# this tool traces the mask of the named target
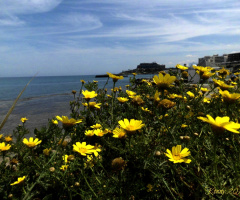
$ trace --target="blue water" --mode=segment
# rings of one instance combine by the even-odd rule
[[[86,75],[82,76],[58,76],[36,77],[33,79],[24,92],[17,103],[17,104],[9,118],[6,124],[0,133],[7,132],[11,132],[20,122],[20,117],[25,117],[29,118],[26,124],[32,132],[35,127],[39,128],[47,124],[48,120],[58,115],[70,115],[70,110],[69,101],[73,100],[72,90],[79,91],[82,84],[79,80],[84,80],[86,83],[91,82],[94,80],[98,81],[98,88],[103,88],[106,83],[108,78],[97,78],[93,75]],[[11,106],[18,95],[29,81],[30,81],[32,77],[13,77],[9,78],[0,78],[0,123],[3,119]],[[125,85],[129,85],[129,78],[134,76],[131,75],[120,80],[116,83],[116,87],[120,86],[125,90]],[[110,78],[106,87],[109,91],[112,87],[114,82]],[[150,78],[154,75],[137,75],[136,78]]]
[[[50,76],[46,77],[35,77],[26,89],[21,98],[24,99],[29,98],[33,98],[51,95],[55,95],[66,94],[71,93],[72,90],[79,90],[81,86],[81,84],[80,80],[85,80],[86,82],[90,81],[91,83],[95,78],[95,76]],[[10,100],[15,99],[28,82],[31,80],[31,77],[18,77],[16,78],[0,78],[0,101],[3,100]],[[99,88],[103,87],[106,82],[107,78],[100,78],[102,79],[97,79],[99,86]],[[125,81],[122,82],[126,82],[126,79]]]
[[[98,81],[98,88],[103,88],[108,78],[97,78],[93,75],[86,75],[84,76],[55,76],[39,77],[35,77],[25,90],[21,97],[21,99],[41,97],[43,96],[54,95],[69,94],[73,90],[79,91],[81,84],[80,80],[84,80],[86,83],[91,82],[94,80]],[[10,78],[0,78],[0,101],[7,100],[11,100],[15,99],[28,82],[31,80],[31,77],[12,77]],[[123,78],[125,79],[120,80],[116,83],[116,87],[120,86],[124,87],[125,85],[129,84],[129,77],[132,77],[132,75],[128,76]],[[111,89],[113,84],[111,79],[109,79],[108,84],[105,88]],[[137,75],[137,78],[145,78],[152,77],[152,75]]]

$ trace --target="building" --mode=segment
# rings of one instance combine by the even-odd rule
[[[165,65],[160,65],[155,62],[151,63],[140,63],[137,67],[137,69],[143,69],[147,70],[148,69],[163,70],[165,69]]]
[[[203,58],[199,58],[198,66],[209,66],[214,68],[226,66],[225,63],[226,63],[228,59],[228,55],[230,54],[224,54],[221,56],[220,57],[217,53],[216,55],[210,56],[204,56]]]
[[[227,62],[240,62],[240,52],[236,52],[238,53],[232,53],[228,54],[228,57]]]

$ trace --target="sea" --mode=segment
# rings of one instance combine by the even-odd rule
[[[82,85],[81,80],[83,80],[87,83],[89,82],[98,81],[98,88],[103,88],[108,79],[107,77],[101,78],[95,78],[95,75],[80,75],[78,76],[36,76],[27,87],[14,108],[3,128],[1,129],[0,134],[8,135],[12,135],[13,131],[18,125],[22,124],[20,120],[23,116],[29,120],[25,123],[25,127],[33,134],[35,128],[40,129],[48,124],[48,121],[58,115],[70,116],[70,109],[69,102],[74,99],[72,92],[72,90],[79,91]],[[0,122],[2,122],[14,101],[22,90],[31,79],[33,77],[0,77]],[[129,79],[134,76],[132,74],[116,83],[116,87],[121,86],[124,91],[126,85],[130,84]],[[136,78],[152,78],[154,74],[148,74],[146,75],[137,75]],[[109,79],[108,83],[105,88],[106,88],[110,91],[113,85],[112,79]]]

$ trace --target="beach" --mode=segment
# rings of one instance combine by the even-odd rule
[[[10,115],[6,123],[2,129],[1,134],[7,135],[11,135],[13,130],[18,126],[22,124],[21,120],[20,122],[21,117],[25,117],[29,120],[25,123],[25,127],[29,129],[31,135],[33,133],[35,128],[39,129],[44,126],[48,125],[48,120],[53,118],[57,115],[61,116],[64,115],[69,116],[70,110],[69,101],[73,99],[73,94],[67,95],[61,95],[48,97],[44,97],[35,99],[27,100],[20,100]],[[5,101],[0,103],[0,107],[1,111],[0,120],[1,122],[5,117],[13,102],[14,101]]]

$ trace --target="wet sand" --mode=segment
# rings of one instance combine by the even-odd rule
[[[35,128],[39,129],[44,126],[48,125],[48,119],[51,119],[57,115],[61,116],[64,115],[69,116],[70,110],[69,101],[73,100],[73,95],[63,95],[62,96],[44,97],[35,99],[25,100],[19,100],[4,126],[0,132],[2,134],[7,135],[11,135],[13,130],[20,124],[23,123],[19,120],[23,117],[25,117],[29,120],[25,123],[25,127],[29,129],[32,134]],[[0,122],[2,122],[13,103],[13,101],[0,101]]]

